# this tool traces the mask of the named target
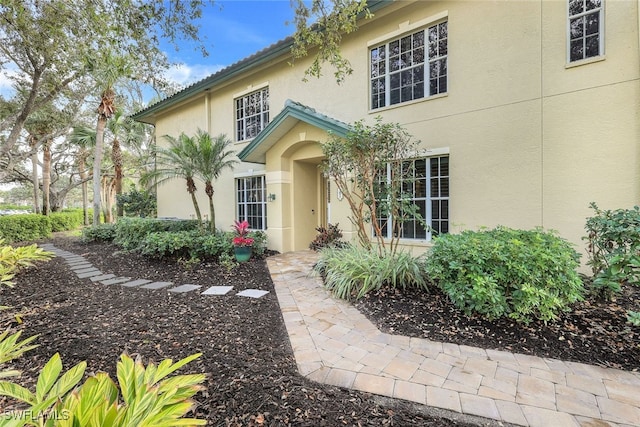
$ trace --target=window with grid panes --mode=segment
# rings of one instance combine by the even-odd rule
[[[236,119],[236,140],[239,141],[249,140],[257,136],[260,131],[266,127],[269,122],[269,89],[265,88],[260,90],[239,98],[235,99]]]
[[[445,21],[371,49],[370,54],[371,109],[375,109],[447,92],[448,23]]]
[[[265,230],[267,225],[266,220],[267,210],[265,176],[252,176],[254,177],[237,178],[236,183],[237,217],[239,221],[247,220],[251,229],[260,230]]]
[[[404,218],[399,237],[407,239],[430,240],[432,236],[449,232],[450,221],[449,216],[449,157],[443,156],[403,161],[402,168],[403,181],[402,190],[409,203],[415,205],[423,221],[415,217]],[[390,238],[393,231],[394,219],[379,214],[378,220],[380,226],[384,227],[385,236]],[[386,176],[382,173],[381,178],[389,180],[390,168],[388,168]]]
[[[573,62],[599,56],[603,54],[604,46],[604,35],[603,28],[604,24],[603,13],[603,0],[568,0],[568,5],[569,33],[568,40],[569,62]]]

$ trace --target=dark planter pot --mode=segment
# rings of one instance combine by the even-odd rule
[[[248,246],[238,246],[234,248],[234,251],[237,262],[246,262],[251,258],[252,252],[252,247]]]

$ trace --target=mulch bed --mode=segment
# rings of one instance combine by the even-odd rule
[[[625,286],[622,293],[611,303],[590,298],[576,304],[570,312],[562,313],[556,321],[550,322],[535,321],[528,324],[520,324],[508,319],[500,319],[489,322],[478,316],[467,316],[456,308],[441,291],[433,288],[430,293],[413,290],[384,289],[367,295],[355,303],[356,307],[384,332],[491,349],[505,350],[526,354],[634,371],[640,370],[640,328],[627,323],[626,314],[628,309],[640,311],[640,287]]]
[[[202,356],[182,369],[181,373],[207,373],[206,390],[196,395],[198,404],[195,415],[208,421],[211,426],[295,425],[300,426],[378,426],[391,425],[450,426],[499,425],[492,422],[364,393],[315,383],[299,375],[265,260],[253,260],[238,267],[230,274],[224,268],[209,262],[190,263],[177,260],[149,260],[135,254],[118,252],[117,248],[108,244],[84,244],[73,238],[56,238],[49,241],[57,247],[84,256],[102,272],[125,276],[208,286],[231,285],[235,290],[224,296],[203,296],[193,292],[181,294],[93,283],[88,279],[78,279],[59,257],[22,272],[16,277],[17,285],[13,288],[0,287],[0,304],[13,306],[14,310],[0,313],[1,326],[12,320],[17,310],[21,315],[23,324],[12,323],[13,328],[24,330],[24,337],[39,334],[37,342],[40,346],[11,363],[15,368],[23,370],[22,383],[32,388],[39,372],[53,353],[59,352],[66,369],[85,359],[88,364],[87,372],[106,371],[114,378],[116,362],[123,351],[157,362],[165,358],[176,360],[201,351]],[[269,294],[259,299],[238,297],[235,293],[248,288],[268,290]],[[0,411],[11,409],[10,403],[0,397]]]

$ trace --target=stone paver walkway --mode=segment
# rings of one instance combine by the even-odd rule
[[[640,426],[640,374],[571,362],[466,346],[382,333],[356,309],[348,303],[335,299],[322,287],[321,279],[308,276],[317,256],[309,250],[270,257],[267,261],[300,373],[315,381],[420,403],[436,407],[525,426],[540,427],[561,427]]]

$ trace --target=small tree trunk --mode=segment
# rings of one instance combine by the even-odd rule
[[[115,184],[115,195],[117,201],[117,196],[122,195],[123,168],[122,153],[119,141],[118,142],[117,138],[113,140],[112,147],[112,161],[114,165],[115,177],[114,186]],[[117,217],[122,217],[124,214],[123,206],[116,201]]]
[[[43,188],[42,192],[43,198],[43,207],[42,211],[43,215],[48,216],[51,210],[50,207],[50,196],[51,174],[51,153],[49,141],[45,141],[43,144]]]
[[[102,156],[104,137],[104,132],[107,121],[107,117],[101,113],[98,117],[96,132],[96,141],[94,157],[93,172],[93,189],[94,193],[93,198],[93,226],[100,224],[101,202],[101,170]]]
[[[39,202],[39,196],[38,192],[39,188],[38,169],[38,157],[37,150],[35,146],[35,139],[31,135],[30,140],[32,152],[31,156],[32,170],[33,196],[33,205],[34,213],[40,213]]]

